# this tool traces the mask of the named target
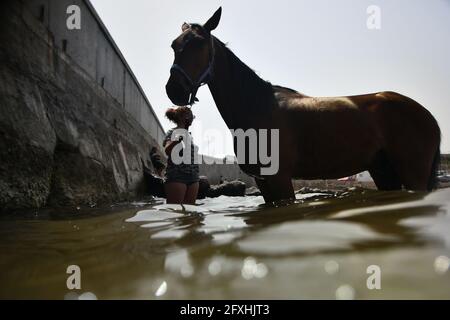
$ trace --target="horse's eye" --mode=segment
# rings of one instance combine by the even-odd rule
[[[201,46],[203,42],[203,40],[199,38],[193,38],[193,39],[189,41],[186,45],[186,47],[188,47],[197,48]]]

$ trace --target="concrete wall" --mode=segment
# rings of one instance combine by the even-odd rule
[[[150,149],[162,141],[163,131],[146,98],[129,68],[96,16],[90,10],[88,2],[74,0],[70,2],[80,5],[82,16],[82,30],[69,32],[66,27],[65,11],[69,2],[64,0],[1,0],[0,6],[0,212],[15,209],[67,205],[89,205],[114,202],[139,197],[147,191],[143,173],[143,163],[148,163]]]
[[[54,46],[62,50],[76,63],[110,95],[161,145],[164,134],[164,130],[137,80],[129,66],[93,7],[88,0],[28,0],[23,2],[28,10],[48,28],[53,39]],[[81,30],[69,30],[65,24],[69,15],[66,11],[70,5],[77,5],[81,10]]]
[[[200,175],[207,176],[210,184],[219,184],[220,178],[230,181],[239,179],[245,183],[247,187],[256,186],[254,179],[246,174],[242,171],[237,163],[230,164],[222,164],[218,163],[218,159],[223,162],[223,160],[204,155],[202,155],[203,159],[202,163],[199,166]]]

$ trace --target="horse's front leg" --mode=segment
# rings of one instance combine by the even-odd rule
[[[263,179],[255,178],[256,183],[261,192],[264,199],[266,203],[270,203],[282,200],[291,200],[295,199],[295,196],[292,184],[291,176],[279,175],[275,175],[273,176],[267,176]]]

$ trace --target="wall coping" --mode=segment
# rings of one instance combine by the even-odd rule
[[[97,22],[100,28],[109,42],[129,73],[143,97],[148,106],[148,107],[154,116],[159,126],[163,133],[166,132],[163,127],[158,117],[154,111],[150,102],[136,77],[134,73],[129,65],[118,47],[98,14],[94,7],[89,0],[83,0],[86,5]]]

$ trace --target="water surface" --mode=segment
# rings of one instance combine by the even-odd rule
[[[115,205],[107,208],[47,210],[17,214],[5,214],[0,219],[0,298],[35,298],[68,299],[76,297],[106,299],[116,298],[135,299],[337,299],[450,299],[450,293],[450,188],[430,193],[390,192],[356,189],[348,192],[337,194],[318,193],[298,195],[296,203],[287,206],[269,207],[263,204],[262,196],[227,197],[199,200],[197,206],[165,205],[163,199]],[[66,270],[69,265],[78,265],[81,270],[81,290],[68,290],[66,286],[67,275]],[[367,288],[367,267],[377,265],[381,272],[381,290]]]

